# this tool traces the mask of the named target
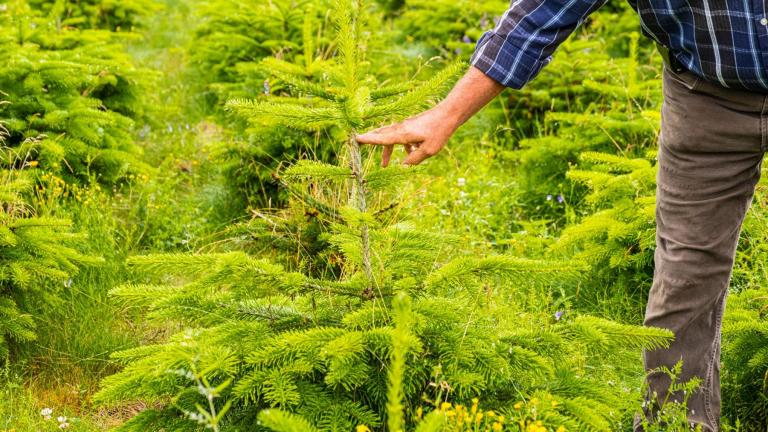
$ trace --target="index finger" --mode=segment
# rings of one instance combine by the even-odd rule
[[[408,142],[407,135],[400,130],[400,124],[389,126],[376,129],[355,137],[356,141],[361,144],[384,145],[404,144]]]

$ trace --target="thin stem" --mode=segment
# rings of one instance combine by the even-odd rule
[[[213,401],[214,397],[213,390],[207,382],[201,383],[201,380],[196,377],[197,382],[198,380],[198,385],[203,385],[209,393],[205,396],[208,401],[211,419],[209,424],[213,431],[214,432],[219,432],[217,413],[215,405]]]
[[[367,204],[365,183],[362,165],[360,147],[355,139],[356,133],[353,129],[349,134],[348,143],[350,158],[350,167],[352,171],[353,179],[353,187],[351,193],[351,198],[354,202],[355,206],[360,212],[367,212]],[[375,281],[370,256],[370,248],[369,229],[367,223],[362,223],[361,228],[361,239],[362,265],[370,284],[364,293],[365,297],[370,298],[374,295],[373,286]]]

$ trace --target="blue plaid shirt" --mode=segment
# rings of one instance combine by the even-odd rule
[[[630,5],[638,12],[643,32],[668,48],[671,55],[692,72],[707,80],[719,83],[726,87],[748,89],[763,92],[768,91],[768,4],[765,0],[629,0]],[[607,0],[514,0],[508,11],[503,15],[495,29],[485,33],[478,43],[472,59],[473,65],[503,85],[519,89],[532,79],[550,60],[553,52],[588,15],[599,8]]]

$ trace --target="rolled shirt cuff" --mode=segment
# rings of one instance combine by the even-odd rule
[[[490,77],[504,86],[516,89],[520,89],[537,75],[543,67],[551,61],[551,56],[544,59],[540,59],[529,54],[511,43],[505,38],[489,30],[478,41],[474,54],[471,59],[471,64]]]

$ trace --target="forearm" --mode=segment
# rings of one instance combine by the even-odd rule
[[[533,78],[549,60],[551,53],[589,13],[598,8],[605,0],[568,0],[564,3],[559,0],[523,0],[515,2],[494,30],[486,33],[480,41],[472,59],[472,67],[459,81],[445,99],[433,108],[399,123],[356,136],[357,143],[384,146],[381,165],[388,166],[395,144],[403,145],[408,154],[403,163],[407,165],[415,165],[436,154],[443,148],[457,128],[479,111],[500,93],[505,87],[520,88]]]
[[[446,126],[455,130],[501,93],[505,87],[472,65],[468,71],[456,84],[444,100],[439,103],[434,109],[440,113],[447,122]]]
[[[439,152],[444,146],[456,129],[480,110],[502,91],[505,87],[478,69],[473,66],[456,84],[445,99],[433,108],[399,123],[356,136],[358,144],[370,144],[384,146],[382,157],[382,166],[388,166],[395,144],[403,144],[409,156],[402,162],[406,165],[414,165]]]

